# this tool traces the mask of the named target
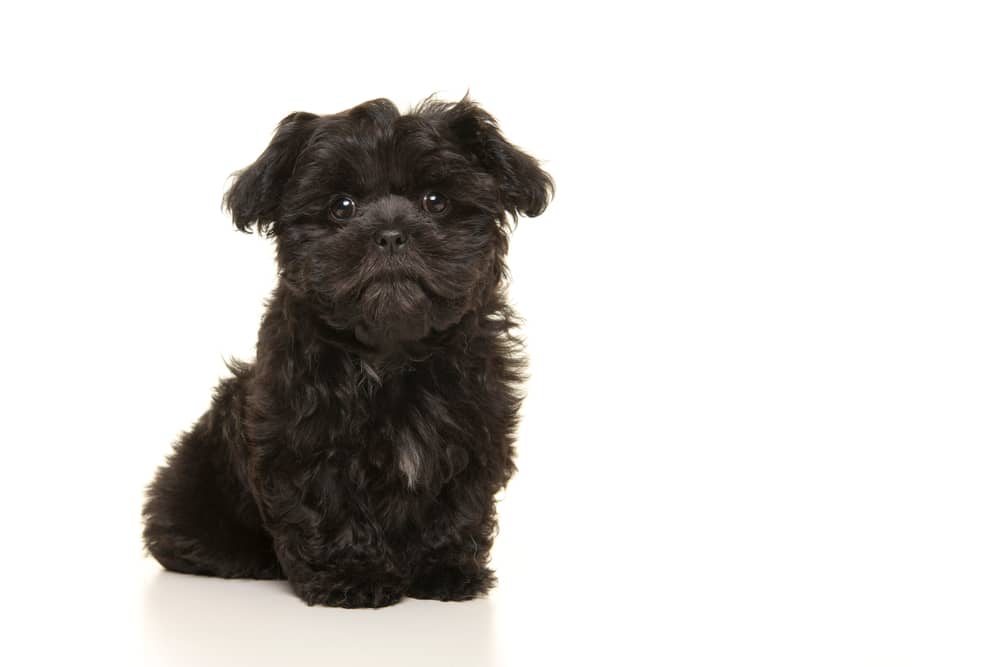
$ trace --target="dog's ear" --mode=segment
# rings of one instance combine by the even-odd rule
[[[278,124],[272,140],[266,149],[254,163],[234,175],[235,179],[224,197],[224,206],[231,213],[235,226],[241,231],[248,232],[255,224],[259,233],[270,233],[278,216],[280,204],[286,183],[294,168],[296,160],[302,148],[315,126],[317,115],[305,112],[297,112],[289,115]]]
[[[515,218],[520,214],[530,217],[540,215],[546,208],[554,192],[554,183],[550,175],[541,169],[537,160],[507,141],[499,129],[497,122],[491,115],[467,97],[451,106],[448,112],[448,125],[462,146],[498,181],[502,207]]]

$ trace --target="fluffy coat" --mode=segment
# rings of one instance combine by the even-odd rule
[[[468,98],[453,104],[430,99],[403,115],[389,100],[374,100],[333,116],[294,113],[280,123],[270,144],[257,161],[238,174],[225,200],[238,229],[274,237],[280,276],[261,323],[255,363],[231,363],[232,376],[220,382],[209,410],[183,435],[150,486],[144,510],[146,548],[167,570],[224,577],[285,578],[306,603],[348,607],[380,607],[410,597],[460,601],[482,595],[496,582],[487,560],[496,530],[495,495],[514,474],[514,439],[524,363],[514,315],[505,300],[507,239],[512,219],[541,214],[552,194],[552,181],[535,160],[507,141],[490,115]]]

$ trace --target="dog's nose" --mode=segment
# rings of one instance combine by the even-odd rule
[[[388,255],[396,254],[405,250],[407,239],[406,235],[397,229],[387,229],[379,231],[375,235],[375,241],[380,251]]]

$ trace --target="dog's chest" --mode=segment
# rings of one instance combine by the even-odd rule
[[[386,454],[383,461],[385,472],[411,491],[442,484],[454,467],[449,460],[449,451],[456,446],[448,441],[455,437],[443,429],[441,423],[433,419],[418,405],[412,405],[400,410],[380,428],[381,447]]]
[[[399,444],[396,454],[396,460],[398,468],[408,488],[415,489],[421,478],[421,466],[426,455],[421,447],[412,442],[408,441]]]
[[[366,426],[369,459],[385,482],[400,485],[411,491],[438,488],[465,468],[468,462],[467,446],[464,435],[467,429],[459,425],[461,421],[450,407],[448,399],[422,388],[405,386],[381,394],[372,403]]]

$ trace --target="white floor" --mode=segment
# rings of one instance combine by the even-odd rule
[[[144,664],[181,665],[323,665],[338,664],[371,665],[409,664],[424,665],[501,665],[496,602],[489,599],[454,605],[409,599],[388,609],[354,611],[309,607],[294,598],[285,582],[218,581],[152,571],[142,578],[142,604]]]
[[[98,576],[92,571],[63,570],[56,578],[63,586],[29,587],[27,578],[14,581],[15,598],[7,600],[17,631],[8,636],[0,651],[4,664],[74,664],[168,666],[267,665],[474,665],[478,666],[572,664],[608,664],[608,660],[627,659],[626,664],[659,664],[663,655],[647,609],[619,605],[610,590],[601,593],[603,601],[587,604],[587,595],[560,595],[558,590],[512,582],[504,584],[488,598],[458,604],[408,599],[394,606],[376,610],[348,610],[307,606],[294,596],[284,581],[224,580],[165,572],[149,558],[118,566]]]

